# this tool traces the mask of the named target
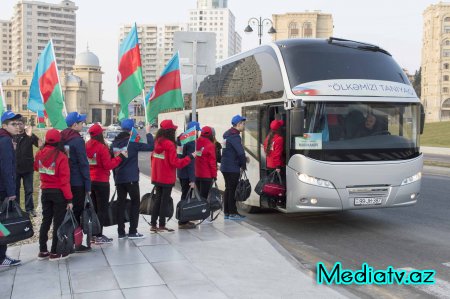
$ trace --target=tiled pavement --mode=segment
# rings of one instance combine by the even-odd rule
[[[104,234],[115,239],[112,245],[93,246],[93,252],[71,255],[68,260],[59,262],[37,261],[38,244],[30,244],[19,247],[8,248],[8,254],[23,261],[23,265],[13,269],[0,270],[0,298],[46,298],[134,298],[280,298],[345,298],[341,294],[328,287],[317,285],[313,279],[285,256],[275,249],[263,235],[244,223],[225,220],[221,217],[211,224],[204,223],[192,230],[177,230],[177,221],[171,220],[167,226],[175,228],[175,233],[150,234],[148,225],[141,216],[138,230],[147,237],[139,240],[117,240],[116,226],[105,228]],[[141,191],[149,190],[150,182],[144,175],[141,179]],[[179,197],[179,192],[173,190],[174,199]]]

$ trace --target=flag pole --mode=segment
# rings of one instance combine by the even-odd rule
[[[147,105],[145,97],[145,91],[146,90],[142,89],[142,94],[144,106],[145,123],[145,125],[148,125],[149,124],[148,120],[147,111]]]
[[[65,99],[63,94],[61,81],[60,78],[58,69],[57,64],[56,56],[55,54],[53,42],[52,38],[51,37],[50,41],[52,49],[53,54],[55,58],[55,65],[57,72],[58,81],[60,85],[60,89],[63,105],[63,106],[65,117],[67,117],[67,111],[65,103]]]

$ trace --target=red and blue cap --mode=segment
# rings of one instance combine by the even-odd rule
[[[77,112],[72,112],[68,114],[65,120],[68,127],[70,127],[74,124],[79,122],[83,122],[86,120],[87,116],[86,114],[81,114]]]
[[[236,115],[232,118],[231,122],[233,126],[237,125],[239,122],[246,121],[246,118],[241,116],[242,115]]]
[[[1,123],[5,122],[7,120],[14,120],[22,118],[22,115],[20,114],[16,114],[11,111],[8,110],[3,113],[1,117]]]

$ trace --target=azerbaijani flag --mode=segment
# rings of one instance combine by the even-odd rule
[[[120,46],[119,51],[119,61],[117,81],[118,85],[118,97],[120,105],[119,120],[121,120],[128,117],[128,106],[131,101],[142,93],[144,86],[142,71],[141,57],[140,54],[136,24],[134,25],[129,33]]]
[[[2,85],[0,80],[0,115],[1,115],[7,110],[6,105],[6,98],[5,100],[3,90]]]
[[[180,141],[181,145],[184,145],[189,142],[194,141],[195,141],[196,137],[196,127],[194,126],[183,133],[180,137]]]
[[[64,102],[61,85],[59,79],[54,50],[52,40],[50,40],[38,59],[31,83],[28,104],[28,109],[37,113],[46,111],[47,114],[53,128],[61,130],[67,128],[66,122],[62,112],[64,107]]]
[[[9,235],[10,233],[8,229],[0,223],[0,237],[5,237]]]
[[[130,138],[129,142],[134,142],[139,143],[141,138],[139,134],[135,128],[133,127],[131,131]]]
[[[154,87],[147,106],[147,119],[149,123],[154,123],[159,113],[169,110],[169,109],[184,108],[184,102],[181,89],[179,58],[178,52],[176,53],[167,64],[160,77],[157,81]]]
[[[40,128],[45,128],[45,111],[42,111],[38,110],[37,113],[37,127]]]

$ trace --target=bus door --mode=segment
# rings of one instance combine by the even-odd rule
[[[270,130],[270,122],[276,119],[282,119],[286,122],[286,111],[282,103],[271,103],[273,104],[268,104],[243,107],[242,113],[247,119],[245,129],[243,135],[243,143],[246,153],[250,155],[250,163],[247,168],[248,170],[248,175],[251,182],[252,186],[256,186],[260,178],[265,177],[267,172],[266,156],[264,149],[264,141]]]

